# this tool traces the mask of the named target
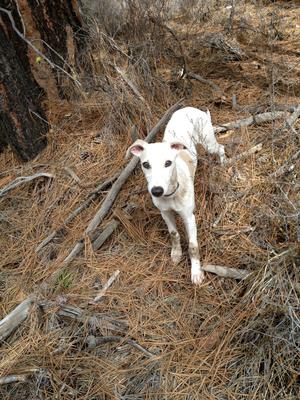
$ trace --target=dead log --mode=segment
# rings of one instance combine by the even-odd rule
[[[229,130],[236,129],[238,129],[242,127],[251,125],[256,124],[260,124],[282,118],[286,116],[286,112],[280,111],[276,111],[278,112],[268,112],[260,114],[243,119],[238,120],[236,121],[227,123],[222,125],[218,125],[214,126],[214,131],[216,134],[225,132]]]
[[[29,297],[21,303],[10,313],[0,321],[0,343],[6,340],[19,325],[27,318],[32,307],[35,301],[33,297]]]

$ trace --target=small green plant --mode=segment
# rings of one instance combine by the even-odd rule
[[[73,278],[72,274],[68,271],[67,270],[63,270],[60,275],[59,275],[55,284],[56,289],[66,289],[70,288],[73,282]]]

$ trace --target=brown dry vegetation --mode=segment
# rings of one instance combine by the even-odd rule
[[[58,237],[37,255],[34,248],[53,230],[60,227],[70,212],[83,202],[97,184],[112,176],[126,165],[124,153],[132,141],[132,126],[136,124],[138,137],[144,137],[169,106],[185,95],[185,104],[210,110],[215,125],[249,116],[248,105],[264,110],[273,110],[276,104],[297,104],[300,96],[300,9],[294,2],[236,2],[232,30],[226,35],[230,11],[224,1],[206,2],[209,6],[196,8],[199,2],[191,1],[175,15],[168,16],[161,2],[153,2],[147,13],[143,2],[129,1],[129,11],[114,39],[109,38],[113,24],[105,27],[102,20],[89,19],[94,70],[89,82],[83,82],[86,90],[72,89],[75,100],[68,102],[58,100],[47,105],[51,127],[48,149],[32,162],[21,164],[7,150],[0,158],[0,188],[16,177],[41,171],[54,173],[54,180],[37,180],[13,190],[0,200],[1,214],[0,264],[1,304],[0,315],[4,316],[32,292],[48,307],[35,307],[26,321],[1,347],[0,375],[28,374],[27,382],[0,386],[0,399],[221,399],[299,399],[299,326],[299,243],[300,239],[299,160],[292,171],[277,178],[269,177],[299,149],[299,122],[291,129],[284,129],[284,120],[234,131],[218,136],[230,158],[263,141],[263,151],[224,168],[201,151],[196,181],[196,213],[201,260],[208,263],[243,268],[253,272],[243,283],[207,274],[205,282],[199,289],[191,285],[187,257],[175,268],[170,261],[170,240],[159,212],[152,206],[141,171],[137,169],[124,186],[111,213],[102,224],[102,229],[118,210],[129,202],[138,206],[132,218],[124,221],[109,241],[97,253],[93,252],[87,238],[84,252],[65,269],[62,261],[83,232],[104,198],[105,192],[72,223],[66,226],[66,235]],[[234,60],[228,52],[203,46],[203,37],[212,32],[222,32],[227,41],[238,43],[244,54],[241,60]],[[214,92],[210,87],[197,81],[178,78],[184,59],[188,70],[211,80],[223,90],[224,97]],[[116,268],[122,272],[98,306],[89,303]],[[83,308],[86,317],[79,321],[62,316],[59,311],[64,304]],[[125,339],[104,343],[89,349],[86,339],[90,336],[120,336]],[[122,68],[138,90],[142,99],[131,90],[114,67]],[[131,338],[154,355],[149,357],[126,342]],[[81,180],[79,185],[66,173],[65,167],[70,167]],[[231,97],[237,96],[239,108],[232,108]],[[237,229],[252,227],[238,233]]]

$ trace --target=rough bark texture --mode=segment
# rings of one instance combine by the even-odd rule
[[[14,151],[22,160],[26,161],[34,157],[46,146],[47,142],[45,135],[48,129],[45,116],[41,104],[44,97],[44,93],[35,80],[31,71],[27,53],[27,45],[15,32],[7,15],[0,11],[0,150],[8,143]],[[17,28],[22,32],[22,24],[14,2],[7,0],[0,0],[0,7],[10,10],[14,19]]]
[[[72,75],[76,70],[76,74],[83,71],[85,76],[89,71],[90,65],[85,50],[87,45],[86,41],[87,35],[84,29],[81,16],[79,10],[79,2],[76,0],[45,0],[41,1],[35,0],[22,0],[22,3],[27,3],[27,9],[30,9],[32,19],[43,43],[43,51],[48,58],[54,63],[62,68]],[[59,93],[62,98],[68,96],[68,91],[64,86],[62,79],[64,76],[56,71],[55,77]],[[69,66],[74,70],[72,71]]]

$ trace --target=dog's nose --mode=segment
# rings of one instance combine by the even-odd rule
[[[160,197],[162,196],[164,191],[162,187],[153,187],[151,190],[151,194],[156,197]]]

